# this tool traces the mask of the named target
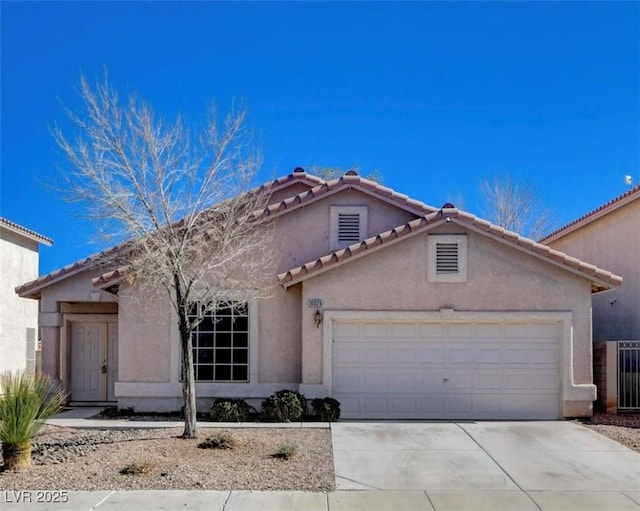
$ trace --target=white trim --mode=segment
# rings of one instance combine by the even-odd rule
[[[337,205],[332,205],[330,208],[330,250],[337,250],[345,248],[366,238],[368,226],[368,211],[367,206]],[[345,214],[358,215],[359,219],[359,238],[357,241],[343,242],[339,242],[339,216]]]
[[[427,268],[428,282],[437,283],[457,283],[466,282],[467,278],[468,244],[468,238],[466,234],[427,234]],[[457,255],[458,261],[458,271],[455,273],[437,273],[437,246],[439,243],[456,244],[458,248]]]
[[[322,385],[305,385],[304,390],[310,394],[332,395],[333,385],[332,379],[333,367],[333,321],[350,320],[372,320],[440,322],[494,322],[492,321],[519,323],[524,322],[551,322],[560,324],[559,375],[560,380],[559,399],[559,412],[563,414],[563,403],[574,401],[593,401],[596,397],[596,388],[594,384],[575,384],[573,377],[573,314],[569,311],[458,311],[447,309],[440,311],[364,311],[350,310],[344,311],[324,310],[323,336]]]

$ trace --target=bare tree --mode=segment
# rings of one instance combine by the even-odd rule
[[[92,87],[83,76],[78,90],[83,103],[78,113],[67,111],[75,129],[74,139],[66,138],[59,128],[54,130],[54,136],[72,165],[65,172],[65,194],[87,206],[85,210],[111,243],[121,243],[104,262],[112,267],[123,267],[128,280],[140,296],[149,296],[163,287],[178,318],[181,348],[185,426],[183,436],[191,439],[197,436],[195,384],[192,334],[205,315],[221,307],[235,307],[254,299],[268,296],[273,285],[274,266],[273,231],[256,212],[265,207],[269,188],[249,188],[260,161],[248,144],[244,125],[245,113],[230,113],[220,128],[214,112],[199,137],[192,136],[179,119],[171,124],[158,119],[147,105],[133,97],[122,103],[106,78]]]
[[[495,175],[492,179],[481,181],[480,192],[482,202],[481,209],[482,216],[494,223],[506,229],[532,239],[537,240],[550,231],[552,226],[552,214],[550,209],[544,206],[544,199],[529,182],[516,182],[510,174]]]

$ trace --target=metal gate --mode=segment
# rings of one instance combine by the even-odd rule
[[[640,341],[618,341],[618,410],[640,410]]]

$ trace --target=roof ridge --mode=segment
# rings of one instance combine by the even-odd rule
[[[37,232],[33,230],[16,223],[4,217],[0,217],[0,223],[7,227],[16,232],[27,235],[37,241],[41,242],[46,245],[50,246],[54,243],[52,239]]]
[[[410,210],[417,214],[429,214],[439,210],[422,202],[378,183],[355,174],[346,174],[339,177],[325,181],[310,189],[266,206],[263,210],[257,212],[257,216],[272,216],[316,200],[340,187],[357,187],[385,201],[394,203]]]
[[[566,224],[543,237],[540,241],[544,241],[556,236],[564,231],[613,206],[637,193],[640,199],[640,183],[626,192],[614,198],[592,210],[586,213],[574,220]]]

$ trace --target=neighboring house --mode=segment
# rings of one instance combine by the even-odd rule
[[[624,278],[624,284],[618,289],[593,297],[593,342],[616,341],[640,341],[640,186],[636,187],[547,236],[541,241],[552,247],[611,270]],[[608,360],[596,364],[596,371],[603,381],[599,384],[602,405],[610,412],[617,408],[616,344],[612,343],[607,347],[603,344],[597,347],[598,352],[608,349],[608,355],[602,355]],[[640,342],[633,344],[627,346],[634,351],[636,374],[640,373]],[[633,399],[635,406],[630,408],[640,408],[640,378],[636,375]],[[608,378],[603,374],[608,366]]]
[[[6,219],[0,217],[0,373],[7,371],[25,371],[31,374],[35,373],[36,365],[37,332],[38,320],[38,302],[17,296],[14,287],[38,276],[39,244],[50,246],[53,240]]]
[[[282,243],[276,288],[271,298],[250,303],[241,311],[220,310],[194,334],[198,405],[205,410],[217,396],[259,400],[282,388],[297,389],[308,397],[333,396],[341,402],[343,418],[470,419],[546,419],[591,415],[596,388],[592,383],[591,294],[619,286],[621,277],[524,238],[452,207],[434,208],[351,173],[327,182],[299,170],[268,185],[273,195],[263,215],[273,220]],[[18,294],[40,300],[44,371],[63,382],[74,402],[114,402],[140,410],[178,410],[182,405],[179,338],[175,316],[159,297],[148,308],[117,272],[96,268],[96,255],[19,287]]]

